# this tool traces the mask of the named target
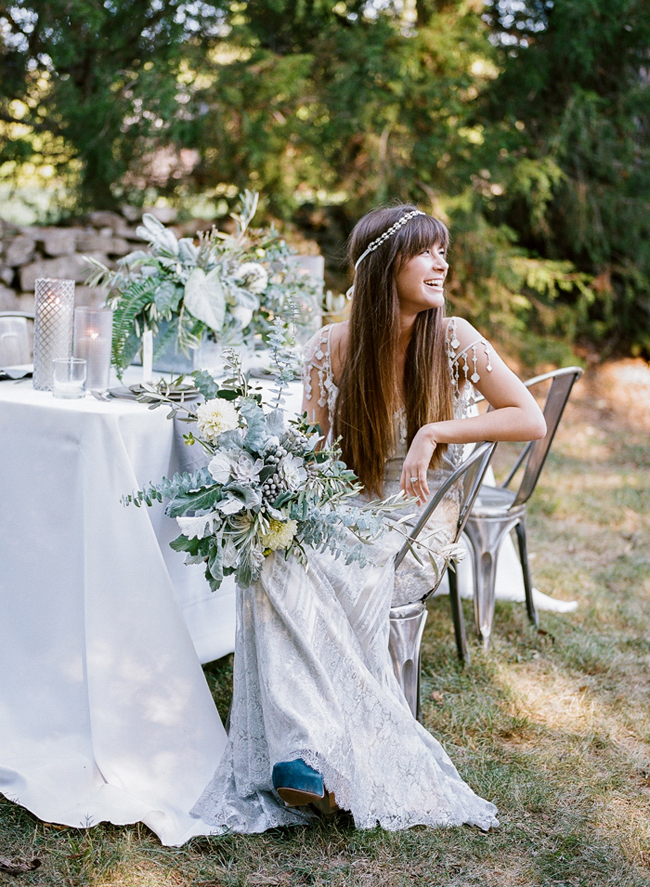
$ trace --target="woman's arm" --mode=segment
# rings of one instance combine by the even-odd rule
[[[494,441],[524,441],[542,438],[546,433],[546,425],[541,411],[528,390],[490,346],[489,355],[479,345],[476,350],[477,361],[476,367],[480,380],[474,385],[494,409],[479,416],[426,424],[418,431],[411,444],[404,463],[400,483],[402,489],[409,495],[415,496],[422,501],[428,497],[427,470],[434,451],[438,443],[451,443],[462,444],[485,440]],[[460,343],[459,352],[481,337],[471,324],[461,319],[456,319],[456,335]],[[472,353],[470,373],[474,373],[474,362]],[[461,386],[464,376],[461,367],[460,380]]]

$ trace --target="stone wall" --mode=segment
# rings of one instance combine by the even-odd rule
[[[132,251],[143,247],[143,242],[137,238],[135,231],[143,213],[132,207],[125,207],[122,214],[104,211],[91,212],[82,224],[65,227],[28,226],[18,228],[0,220],[0,311],[16,310],[30,312],[34,311],[34,284],[38,277],[74,279],[76,283],[75,305],[100,306],[104,303],[104,291],[84,285],[89,267],[82,256],[93,256],[112,268],[118,258]],[[175,211],[165,208],[148,209],[166,225],[175,221]],[[201,225],[198,221],[192,228],[209,227],[209,223]]]

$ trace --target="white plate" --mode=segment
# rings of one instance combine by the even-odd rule
[[[7,379],[18,380],[32,375],[33,371],[33,364],[25,364],[23,365],[17,365],[2,367],[0,367],[0,379]]]

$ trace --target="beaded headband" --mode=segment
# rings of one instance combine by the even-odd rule
[[[395,223],[378,237],[378,238],[371,242],[355,263],[355,271],[364,258],[373,252],[409,221],[413,218],[419,215],[425,215],[427,214],[419,210],[415,210],[409,212],[404,215]]]

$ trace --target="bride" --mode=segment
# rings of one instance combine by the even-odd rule
[[[377,544],[371,564],[362,569],[322,552],[310,551],[308,568],[275,553],[266,559],[260,580],[248,589],[239,589],[233,699],[227,748],[214,776],[191,812],[219,832],[255,833],[277,826],[306,823],[318,815],[315,808],[349,810],[358,828],[404,829],[415,825],[448,826],[468,823],[486,830],[498,824],[495,805],[477,796],[461,778],[439,742],[414,719],[394,677],[388,651],[389,607],[425,593],[427,577],[413,559],[397,585],[391,558],[401,543],[384,540]],[[355,226],[349,246],[355,272],[351,319],[322,329],[307,346],[303,406],[326,436],[340,436],[345,461],[358,475],[368,496],[387,495],[400,488],[424,505],[445,462],[458,463],[463,444],[484,440],[529,440],[545,434],[544,418],[532,397],[492,348],[466,320],[444,317],[444,284],[447,271],[448,231],[440,221],[409,205],[371,211]],[[494,408],[483,415],[467,416],[475,386]]]

